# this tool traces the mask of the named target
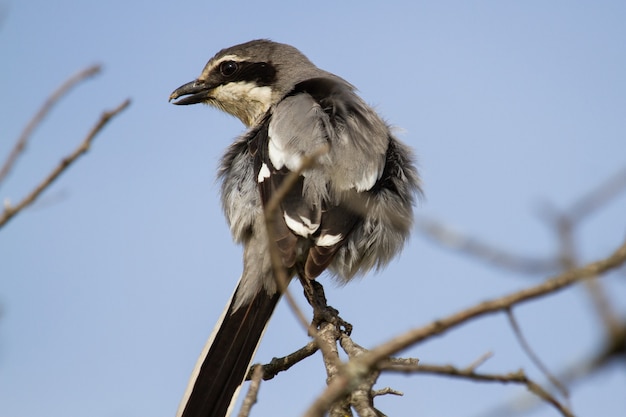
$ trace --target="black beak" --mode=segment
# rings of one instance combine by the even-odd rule
[[[203,102],[210,98],[209,93],[212,88],[204,82],[195,80],[179,87],[170,94],[169,101],[175,100],[183,96],[188,96],[177,101],[173,102],[173,104],[180,105],[184,105],[195,104]]]

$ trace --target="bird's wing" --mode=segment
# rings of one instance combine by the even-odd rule
[[[272,109],[260,127],[251,138],[250,144],[255,163],[255,172],[263,205],[267,204],[288,175],[300,168],[303,158],[327,147],[327,151],[318,157],[315,165],[302,174],[280,203],[280,209],[275,220],[277,246],[280,250],[286,267],[292,267],[299,256],[305,257],[304,272],[309,279],[318,276],[331,262],[336,252],[354,227],[362,218],[360,211],[366,200],[357,198],[372,188],[383,172],[385,154],[388,144],[388,134],[383,130],[378,144],[371,136],[371,127],[362,111],[367,108],[353,93],[351,87],[332,79],[319,78],[299,84],[296,89]],[[306,245],[297,245],[303,240],[307,241]],[[363,128],[356,127],[365,124]]]

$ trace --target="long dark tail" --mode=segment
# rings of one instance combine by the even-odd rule
[[[237,297],[238,287],[204,348],[190,379],[188,386],[177,413],[177,417],[225,417],[229,415],[247,371],[268,322],[280,297],[280,292],[270,296],[263,289],[247,304],[243,305],[233,312],[233,306]]]

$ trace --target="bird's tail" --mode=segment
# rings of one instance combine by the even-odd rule
[[[234,311],[234,300],[239,289],[239,284],[208,340],[197,362],[178,410],[176,417],[225,417],[230,414],[240,388],[267,324],[280,297],[280,292],[270,295],[263,290],[259,291],[250,302],[239,307]]]

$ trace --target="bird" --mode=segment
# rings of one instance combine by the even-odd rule
[[[168,99],[176,105],[208,104],[238,118],[246,127],[246,131],[232,142],[221,159],[218,175],[221,185],[221,204],[234,241],[243,245],[243,271],[235,289],[196,363],[177,412],[177,417],[225,417],[231,414],[238,393],[268,322],[282,293],[273,274],[270,247],[277,247],[282,265],[289,279],[297,277],[304,284],[312,282],[325,270],[342,282],[384,266],[401,251],[412,229],[414,204],[421,194],[421,185],[412,150],[395,137],[390,126],[358,95],[355,86],[338,76],[319,68],[294,46],[265,39],[257,39],[220,50],[207,62],[198,78],[175,89]],[[272,225],[272,233],[268,235],[264,209],[289,175],[296,176],[295,183],[280,200]],[[302,163],[315,155],[315,161],[303,171]]]

